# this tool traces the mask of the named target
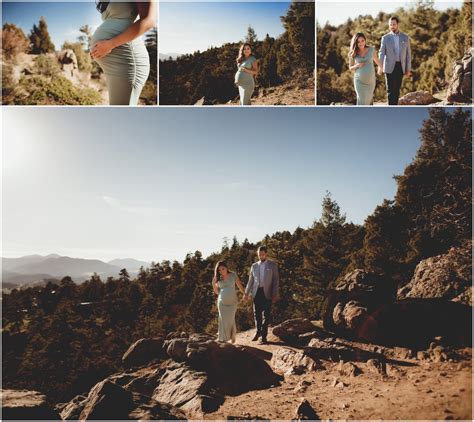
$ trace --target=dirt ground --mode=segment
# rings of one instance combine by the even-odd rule
[[[294,419],[296,409],[302,398],[306,398],[321,419],[365,420],[369,419],[388,420],[446,420],[450,419],[465,420],[472,420],[472,348],[465,348],[457,351],[463,357],[460,361],[438,363],[411,359],[399,359],[395,370],[385,377],[368,371],[365,362],[354,362],[364,372],[356,377],[341,376],[337,368],[338,362],[323,361],[325,368],[301,375],[287,375],[281,385],[266,390],[254,391],[235,397],[228,397],[218,411],[206,415],[205,419],[226,419],[230,416],[241,418],[286,419]],[[267,352],[265,358],[270,364],[271,354],[283,344],[276,337],[269,335],[270,345],[259,345],[251,340],[253,330],[238,334],[236,343],[259,348]],[[335,386],[335,379],[343,382]]]

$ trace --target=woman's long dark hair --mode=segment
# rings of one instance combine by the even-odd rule
[[[215,267],[214,271],[214,275],[218,281],[220,276],[218,271],[221,266],[225,267],[230,275],[232,273],[229,269],[227,263],[224,261],[218,261]]]
[[[251,55],[253,55],[252,46],[250,43],[246,42],[242,44],[239,50],[239,53],[237,59],[236,58],[237,64],[240,64],[245,60],[244,49],[247,45],[249,47],[251,51]]]
[[[366,38],[364,34],[360,32],[357,32],[353,37],[350,44],[349,55],[349,57],[354,58],[359,52],[358,42],[359,38],[363,38],[366,42]]]
[[[109,1],[96,1],[96,7],[99,12],[102,13],[106,10],[109,4]]]

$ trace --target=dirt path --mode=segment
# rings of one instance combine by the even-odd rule
[[[267,419],[292,419],[295,415],[295,410],[302,398],[308,399],[320,419],[426,419],[434,420],[455,419],[472,420],[472,348],[466,348],[459,351],[464,357],[460,362],[442,362],[438,363],[407,359],[403,360],[388,377],[369,372],[365,363],[356,363],[364,373],[355,377],[341,376],[337,369],[338,363],[324,361],[325,368],[307,374],[286,376],[281,385],[266,390],[254,391],[235,397],[227,397],[225,402],[217,412],[206,415],[206,419],[225,419],[229,416],[252,418],[256,416]],[[253,331],[238,333],[237,344],[253,346],[269,353],[264,354],[269,363],[273,352],[280,347],[290,347],[282,344],[276,337],[269,335],[269,341],[274,344],[259,345],[251,341]],[[343,382],[345,386],[332,387],[335,379]]]

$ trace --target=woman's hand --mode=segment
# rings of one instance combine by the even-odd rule
[[[91,52],[91,54],[92,58],[96,60],[102,58],[106,56],[111,52],[114,47],[111,41],[112,40],[103,40],[96,42]]]
[[[365,66],[367,63],[368,62],[359,62],[357,66],[357,68],[361,68]]]

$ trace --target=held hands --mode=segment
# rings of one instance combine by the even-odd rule
[[[383,74],[383,70],[381,66],[378,66],[377,73],[378,75],[382,75]]]
[[[91,52],[91,55],[93,59],[100,59],[108,55],[112,50],[114,48],[112,44],[111,40],[101,40],[96,43],[93,48]]]

